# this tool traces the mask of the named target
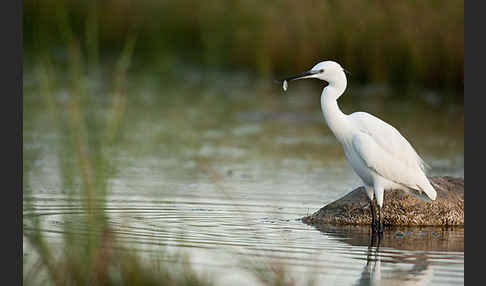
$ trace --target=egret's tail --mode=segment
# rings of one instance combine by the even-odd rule
[[[410,193],[417,197],[418,198],[427,202],[430,202],[435,200],[437,196],[437,191],[433,188],[428,179],[425,179],[425,181],[423,184],[417,185],[417,189],[410,188]]]

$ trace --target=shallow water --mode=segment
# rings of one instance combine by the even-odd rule
[[[299,285],[313,278],[318,282],[333,285],[404,284],[443,285],[464,283],[464,228],[422,228],[389,229],[379,243],[370,237],[368,227],[334,227],[319,229],[303,224],[299,219],[340,197],[361,184],[350,168],[338,143],[325,124],[320,112],[319,99],[320,90],[312,84],[290,84],[285,96],[281,95],[280,86],[254,81],[241,74],[227,76],[211,73],[185,72],[184,82],[164,82],[154,76],[137,75],[130,78],[123,128],[109,158],[112,167],[107,172],[109,191],[104,208],[109,217],[109,225],[128,248],[144,250],[151,259],[160,259],[155,253],[158,248],[187,251],[197,271],[214,273],[217,284],[251,285],[256,282],[248,272],[253,264],[259,267],[276,264],[284,266]],[[430,175],[464,176],[463,105],[448,103],[435,93],[422,92],[400,97],[389,97],[389,91],[371,87],[361,88],[351,88],[340,101],[343,112],[366,111],[372,113],[394,125],[413,145],[431,167]],[[38,93],[38,83],[27,71],[24,84],[24,184],[29,191],[24,193],[24,217],[35,215],[42,218],[41,228],[53,244],[60,240],[67,229],[73,234],[83,236],[90,230],[76,221],[81,212],[81,201],[66,191],[60,156],[69,155],[58,151],[60,137],[46,108],[46,104]],[[102,94],[107,91],[102,79],[93,77],[86,80],[89,114],[95,118],[105,116],[109,99]],[[69,97],[69,89],[60,85],[51,90],[53,96],[60,104]],[[31,226],[24,219],[24,232],[31,231]],[[71,182],[74,189],[79,188],[79,178]],[[28,254],[30,250],[26,242],[24,251]]]

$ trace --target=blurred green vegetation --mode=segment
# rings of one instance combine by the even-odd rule
[[[24,63],[37,54],[47,52],[53,56],[54,64],[68,64],[71,59],[66,51],[72,41],[78,41],[89,65],[115,58],[113,53],[119,51],[128,35],[137,34],[137,43],[134,53],[134,68],[144,68],[155,65],[166,65],[169,70],[174,63],[179,63],[226,70],[246,70],[262,77],[272,77],[285,75],[306,70],[319,61],[326,59],[334,59],[351,71],[353,84],[384,83],[400,88],[412,86],[461,91],[464,86],[464,2],[451,0],[415,1],[365,1],[361,0],[331,1],[316,0],[301,2],[296,1],[216,0],[201,1],[109,0],[105,1],[87,0],[83,1],[63,0],[24,0],[23,19]]]

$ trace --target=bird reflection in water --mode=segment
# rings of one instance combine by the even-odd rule
[[[387,260],[391,262],[390,260],[397,260],[397,257],[387,257],[387,252],[380,250],[381,242],[382,244],[383,234],[371,234],[370,237],[367,253],[366,264],[356,285],[428,285],[433,277],[433,270],[430,265],[427,255],[420,255],[412,257],[403,257],[402,259],[398,258],[398,261],[393,261],[392,269],[382,269],[382,260]],[[406,258],[415,258],[411,268],[406,265],[400,266],[400,260],[410,260]],[[403,263],[410,263],[410,261],[403,261]]]

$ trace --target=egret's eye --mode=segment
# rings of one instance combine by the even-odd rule
[[[319,72],[320,73],[324,73],[324,69],[320,69]]]

